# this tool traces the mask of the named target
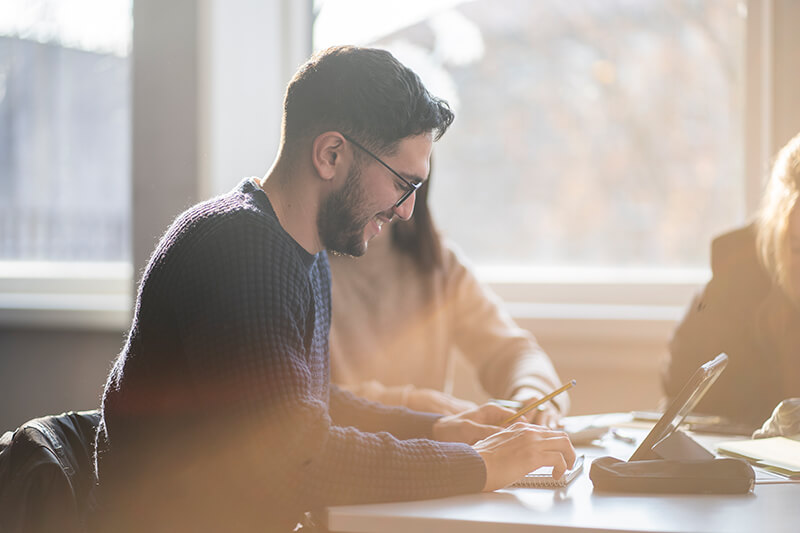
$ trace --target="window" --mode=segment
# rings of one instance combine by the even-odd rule
[[[38,307],[37,289],[56,280],[49,289],[83,294],[82,305],[51,297],[44,300],[60,307],[85,308],[95,295],[67,286],[71,281],[96,279],[103,290],[129,292],[130,268],[130,98],[131,0],[7,0],[0,5],[0,279],[0,309]],[[129,307],[128,301],[114,303],[111,307]]]
[[[460,245],[484,274],[495,279],[571,276],[575,279],[629,277],[625,272],[650,273],[662,279],[689,272],[695,281],[707,274],[709,244],[712,236],[742,223],[746,217],[743,152],[745,11],[738,0],[702,1],[689,0],[619,1],[504,0],[375,2],[368,0],[328,0],[315,3],[314,48],[349,43],[387,48],[419,74],[432,92],[447,99],[456,110],[456,122],[435,148],[431,195],[434,213],[441,228]]]

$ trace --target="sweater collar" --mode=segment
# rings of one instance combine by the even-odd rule
[[[310,270],[315,264],[318,258],[326,252],[323,251],[316,254],[311,254],[307,251],[282,227],[267,195],[264,191],[258,184],[255,177],[250,177],[242,180],[237,187],[238,191],[253,198],[255,202],[269,217],[273,218],[281,230],[292,243],[306,268]]]

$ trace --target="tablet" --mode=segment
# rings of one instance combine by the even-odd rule
[[[702,365],[692,376],[673,400],[655,425],[632,455],[630,461],[653,459],[660,458],[652,448],[674,433],[687,415],[691,412],[707,391],[716,380],[727,365],[728,357],[725,353],[721,353],[712,360]]]

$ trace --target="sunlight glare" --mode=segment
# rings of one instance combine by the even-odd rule
[[[132,0],[3,0],[0,4],[0,36],[13,37],[45,43],[53,43],[64,47],[103,53],[110,53],[123,57],[130,53],[132,26]]]

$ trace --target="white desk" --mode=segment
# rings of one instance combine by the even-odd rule
[[[333,532],[423,533],[428,532],[491,533],[530,532],[580,532],[761,533],[776,532],[797,533],[800,529],[800,484],[756,485],[754,493],[746,495],[650,495],[594,492],[588,474],[590,465],[588,460],[582,474],[565,489],[512,489],[433,500],[410,502],[332,507],[328,509],[327,526]],[[609,448],[585,447],[578,448],[588,458],[607,455],[627,458],[635,447],[614,441],[606,441]]]

